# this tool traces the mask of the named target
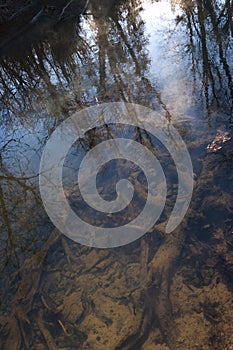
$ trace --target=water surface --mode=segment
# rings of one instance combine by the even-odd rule
[[[1,347],[6,350],[23,349],[127,349],[158,350],[231,349],[233,345],[232,331],[233,225],[232,175],[233,171],[232,133],[233,123],[232,107],[233,91],[232,73],[233,67],[233,5],[231,1],[142,1],[90,1],[86,13],[58,24],[46,17],[1,47],[1,73],[0,185],[1,231],[0,251],[1,267],[0,279],[1,303]],[[47,216],[40,197],[38,177],[41,154],[50,135],[61,122],[77,111],[106,102],[118,101],[141,104],[156,111],[177,129],[185,142],[190,153],[194,170],[194,191],[190,207],[181,225],[170,235],[164,234],[164,223],[171,213],[177,194],[177,174],[172,157],[156,138],[141,129],[121,125],[117,127],[111,124],[93,129],[71,147],[64,164],[63,177],[67,197],[74,209],[84,219],[97,225],[116,226],[137,216],[145,202],[147,194],[145,175],[135,164],[124,160],[112,161],[103,168],[96,179],[101,194],[107,201],[116,197],[114,184],[121,178],[130,178],[136,190],[134,204],[115,216],[95,214],[80,198],[77,186],[77,174],[82,157],[96,145],[105,140],[117,137],[130,138],[146,146],[158,157],[166,176],[168,189],[166,205],[159,221],[144,237],[131,244],[113,249],[97,249],[79,245],[58,232]]]

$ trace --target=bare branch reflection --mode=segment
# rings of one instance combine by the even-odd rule
[[[173,91],[166,91],[167,80],[161,84],[160,60],[156,68],[157,78],[152,75],[151,63],[154,57],[149,45],[160,37],[151,38],[143,16],[148,4],[164,5],[165,1],[120,0],[90,1],[87,11],[81,16],[71,10],[78,7],[79,1],[60,1],[56,4],[41,5],[22,19],[23,31],[17,33],[16,26],[6,37],[7,25],[3,31],[0,52],[0,117],[0,232],[0,286],[2,310],[0,347],[6,350],[37,349],[67,349],[94,350],[113,349],[126,350],[139,348],[145,350],[230,349],[233,343],[231,328],[226,326],[232,319],[231,310],[233,270],[232,205],[232,143],[230,133],[223,130],[218,134],[228,135],[223,145],[223,138],[208,152],[208,145],[216,139],[216,130],[208,126],[203,116],[206,112],[213,124],[218,124],[218,113],[232,113],[233,85],[232,76],[233,4],[232,0],[169,0],[173,15],[178,8],[178,16],[172,19],[174,27],[165,29],[163,47],[166,54],[159,59],[166,63],[171,50],[178,52],[174,57],[186,78],[187,97],[196,101],[195,106],[182,99],[184,109],[197,109],[199,124],[188,115],[181,116],[181,123],[177,123],[171,105]],[[71,241],[52,227],[41,202],[38,185],[38,172],[41,154],[48,138],[60,123],[75,112],[88,106],[113,101],[130,102],[148,106],[166,116],[169,123],[175,124],[188,146],[194,162],[196,185],[191,208],[182,225],[171,235],[164,234],[164,223],[172,210],[177,192],[177,175],[174,163],[168,153],[151,134],[143,130],[122,125],[117,128],[112,124],[93,129],[73,145],[65,162],[64,171],[67,180],[64,184],[68,199],[74,202],[73,207],[79,208],[80,196],[74,185],[82,156],[103,140],[127,136],[152,150],[162,165],[169,183],[166,205],[160,222],[140,240],[131,245],[111,250],[97,249],[81,246]],[[122,160],[107,167],[108,177],[99,180],[101,193],[108,198],[115,195],[113,181],[126,174],[133,182],[139,198],[145,201],[147,197],[146,182],[141,170],[129,162]],[[84,207],[84,218],[98,222],[100,218]],[[136,207],[131,206],[123,218],[125,222],[134,216]],[[118,226],[110,214],[107,223]],[[14,21],[20,13],[16,5]],[[174,76],[176,86],[181,82]],[[171,74],[179,74],[175,69]]]

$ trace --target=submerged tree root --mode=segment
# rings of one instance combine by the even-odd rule
[[[35,254],[30,258],[26,260],[18,273],[20,277],[19,287],[12,302],[11,312],[5,321],[1,320],[4,329],[7,334],[5,344],[3,345],[6,350],[20,350],[22,343],[27,344],[27,332],[23,330],[26,324],[30,326],[30,322],[28,314],[32,307],[33,299],[38,289],[42,268],[43,263],[49,249],[60,237],[61,233],[56,229],[54,230],[45,244],[41,251]],[[40,330],[44,329],[42,324],[43,323],[39,322],[39,326]]]
[[[181,253],[185,237],[183,228],[179,228],[174,232],[166,236],[165,241],[160,247],[149,264],[148,281],[147,280],[146,294],[148,305],[153,310],[154,314],[158,321],[160,329],[165,341],[171,350],[175,350],[178,349],[177,344],[177,332],[173,318],[172,308],[169,296],[169,290],[173,276],[176,270],[177,261]]]
[[[116,350],[121,350],[140,349],[148,337],[155,319],[156,319],[161,333],[166,344],[170,350],[178,350],[179,348],[177,342],[178,338],[178,334],[173,317],[172,305],[170,300],[169,293],[172,279],[176,271],[177,261],[180,256],[184,242],[185,234],[184,226],[171,234],[167,235],[163,243],[153,257],[148,265],[148,258],[149,244],[144,238],[141,243],[141,264],[140,290],[135,291],[135,302],[137,302],[136,294],[139,293],[144,306],[144,312],[142,316],[142,320],[136,332],[132,336],[132,334],[117,347]],[[165,228],[158,225],[155,229],[159,230],[163,234]]]

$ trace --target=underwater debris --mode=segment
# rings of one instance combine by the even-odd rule
[[[230,140],[231,140],[231,136],[230,136],[229,132],[226,132],[221,130],[217,130],[217,133],[213,141],[209,144],[208,144],[207,148],[207,152],[210,153],[214,153],[221,149],[222,149],[222,144]]]

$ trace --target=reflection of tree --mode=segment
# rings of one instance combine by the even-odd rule
[[[11,263],[19,269],[20,263],[18,256],[19,254],[19,242],[21,238],[22,227],[26,237],[30,230],[28,221],[28,229],[26,223],[29,218],[26,212],[30,207],[32,205],[36,207],[40,202],[36,187],[33,181],[38,175],[28,176],[20,176],[12,175],[10,167],[7,160],[4,157],[4,152],[1,152],[2,158],[5,164],[1,164],[0,187],[0,203],[2,223],[2,238],[6,244],[6,259],[3,263],[2,267],[4,272],[4,266],[10,268],[11,268]],[[23,238],[20,245],[23,249],[27,249],[24,245]],[[20,142],[16,145],[20,146]]]
[[[144,78],[149,62],[146,50],[147,40],[143,34],[144,24],[140,16],[140,1],[112,6],[111,3],[100,5],[93,1],[90,5],[92,16],[87,18],[86,22],[90,29],[80,31],[75,20],[63,24],[53,32],[49,31],[41,22],[40,30],[36,27],[25,33],[23,42],[28,42],[28,47],[25,53],[20,50],[21,43],[12,41],[11,46],[5,49],[5,55],[1,59],[1,69],[0,82],[4,93],[2,103],[15,114],[22,109],[24,116],[27,110],[35,107],[35,112],[38,113],[39,106],[48,108],[48,114],[62,115],[68,105],[78,108],[83,104],[90,103],[90,100],[95,101],[95,95],[100,99],[111,99],[112,95],[114,100],[122,99],[129,102],[135,100],[138,94],[138,88],[141,84],[140,94],[142,99],[147,97],[143,91]],[[159,95],[155,89],[150,85],[150,104],[155,96]],[[19,52],[15,58],[8,57],[14,45]],[[167,109],[159,97],[155,103]],[[42,42],[36,40],[42,33],[46,39]],[[145,90],[151,82],[147,81]]]
[[[184,13],[182,20],[186,22],[189,33],[189,42],[188,47],[192,57],[192,70],[194,73],[194,78],[197,83],[199,75],[202,80],[202,85],[206,102],[207,110],[208,110],[213,99],[217,104],[223,107],[227,106],[232,107],[233,90],[232,73],[232,69],[230,65],[231,55],[231,47],[233,24],[232,16],[233,6],[232,1],[219,2],[215,1],[198,1],[178,1]]]
[[[183,249],[186,232],[189,228],[187,220],[171,235],[164,235],[164,225],[155,226],[152,233],[130,248],[125,247],[110,253],[71,244],[63,237],[60,249],[62,253],[51,251],[47,258],[54,254],[56,263],[46,264],[46,256],[50,248],[60,237],[56,230],[44,245],[41,253],[32,253],[42,246],[39,232],[41,226],[47,227],[38,197],[38,185],[33,182],[33,177],[24,173],[14,174],[11,162],[6,155],[7,150],[12,151],[9,141],[1,150],[2,164],[1,168],[0,205],[10,259],[3,254],[3,266],[2,273],[6,275],[6,265],[13,273],[19,267],[16,277],[20,276],[19,287],[14,297],[9,318],[0,321],[4,326],[3,340],[9,349],[19,349],[21,343],[28,349],[32,348],[34,339],[43,336],[49,348],[56,349],[58,340],[59,347],[64,348],[78,335],[83,349],[96,347],[87,343],[93,339],[97,341],[102,328],[104,338],[110,329],[114,334],[110,348],[125,349],[142,347],[147,338],[155,319],[165,340],[171,349],[179,349],[170,296],[170,289],[177,263]],[[147,39],[144,33],[144,25],[140,15],[141,0],[130,1],[100,3],[91,0],[88,16],[83,27],[73,20],[54,30],[45,26],[33,27],[31,32],[26,32],[24,40],[28,42],[28,47],[16,57],[10,53],[18,43],[12,41],[1,58],[1,70],[0,79],[3,96],[1,103],[3,112],[2,126],[11,133],[11,124],[16,124],[24,130],[16,137],[20,139],[26,127],[39,135],[39,154],[46,140],[58,122],[74,111],[88,105],[106,101],[117,101],[134,102],[163,110],[168,119],[172,117],[160,94],[146,76],[150,61],[146,51]],[[225,92],[225,104],[232,93],[232,77],[226,48],[232,31],[232,2],[227,0],[221,7],[208,1],[179,1],[185,14],[178,21],[186,21],[189,32],[189,49],[192,55],[192,67],[197,81],[200,76],[208,109],[213,95],[219,105]],[[118,134],[108,125],[100,129],[91,131],[81,146],[87,151],[103,138],[112,138]],[[149,147],[155,147],[150,135],[136,128],[132,137]],[[126,334],[120,328],[124,318],[131,326]],[[10,279],[8,289],[17,288],[15,280]],[[111,317],[114,307],[107,309],[109,303],[118,309]],[[42,268],[45,272],[44,281],[40,283]],[[100,323],[97,334],[92,328]],[[28,241],[31,251],[26,252]],[[33,257],[23,262],[28,255]],[[214,48],[218,49],[218,58]],[[19,39],[18,48],[22,44]],[[19,141],[17,147],[22,147]],[[77,348],[77,343],[72,347]]]
[[[146,50],[147,40],[144,35],[144,25],[140,15],[140,1],[124,3],[108,2],[101,4],[94,1],[90,3],[89,16],[85,21],[85,26],[82,30],[77,20],[73,20],[56,27],[52,32],[47,22],[34,26],[24,33],[25,51],[21,51],[22,39],[13,40],[2,49],[0,82],[2,94],[1,104],[3,117],[1,124],[6,133],[16,124],[19,128],[18,134],[13,128],[11,137],[12,143],[7,141],[1,150],[2,164],[1,185],[0,189],[2,222],[4,238],[8,245],[6,250],[9,256],[2,254],[2,281],[5,285],[4,303],[13,307],[5,322],[0,318],[0,323],[4,329],[3,344],[11,350],[24,346],[31,349],[34,338],[33,316],[29,316],[40,287],[40,278],[45,257],[50,246],[49,240],[40,254],[34,253],[46,239],[48,231],[41,238],[41,232],[46,231],[47,224],[38,195],[38,187],[36,174],[31,176],[30,170],[26,168],[16,167],[11,163],[7,154],[11,154],[14,147],[24,150],[21,140],[27,131],[39,136],[38,154],[40,154],[46,139],[58,122],[70,113],[86,105],[98,102],[122,100],[128,102],[146,103],[150,106],[164,109],[169,118],[169,113],[159,94],[145,76],[149,62]],[[50,348],[56,348],[55,340],[44,324],[44,316],[49,312],[56,318],[60,329],[69,334],[59,313],[55,308],[48,306],[47,296],[39,298],[45,308],[36,321],[41,333]],[[79,300],[80,306],[84,308],[83,317],[88,316],[88,294]],[[143,134],[137,129],[135,137],[151,145],[150,135]],[[94,131],[87,142],[86,148],[91,147],[96,143],[96,135]],[[63,238],[63,248],[68,260],[72,259],[66,240]],[[142,327],[139,322],[139,328],[146,329],[152,320],[150,311]],[[16,291],[12,301],[8,300],[7,292],[12,288]],[[106,126],[104,133],[112,137],[111,127]],[[119,338],[118,342],[119,346],[124,339]],[[82,247],[82,251],[85,257],[86,251]],[[148,280],[144,275],[144,285]],[[136,336],[134,342],[142,337]],[[50,239],[53,243],[53,234]]]

